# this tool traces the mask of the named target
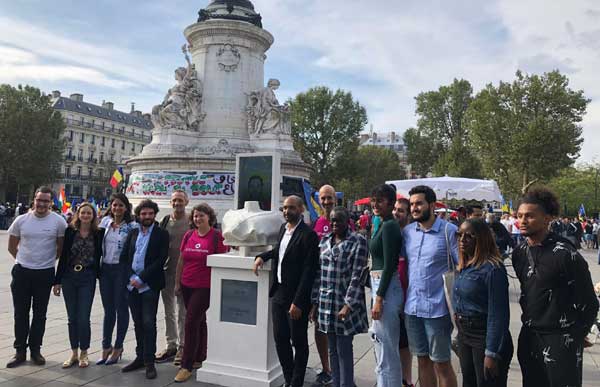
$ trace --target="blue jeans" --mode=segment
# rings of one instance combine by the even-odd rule
[[[393,387],[402,386],[402,369],[400,359],[399,347],[400,333],[400,316],[403,309],[404,293],[397,275],[393,275],[386,292],[383,305],[383,312],[380,320],[374,320],[369,331],[370,336],[374,344],[376,363],[377,387]]]
[[[328,345],[331,368],[332,371],[333,387],[354,387],[353,352],[353,340],[354,336],[347,336],[332,334],[331,333],[327,335],[328,339]]]
[[[90,316],[95,292],[96,282],[96,271],[85,269],[80,272],[75,272],[68,268],[62,279],[62,290],[68,317],[68,330],[71,349],[75,349],[88,350],[90,345],[91,330],[90,325]]]
[[[405,316],[405,323],[409,340],[409,345],[411,353],[418,357],[429,356],[432,362],[441,363],[450,361],[451,355],[451,335],[453,327],[449,314],[438,318],[423,318],[407,314]]]
[[[136,339],[136,359],[142,359],[146,365],[155,363],[156,343],[157,332],[156,325],[156,318],[160,293],[156,290],[150,289],[140,294],[135,288],[130,292],[128,301],[134,323],[134,327]]]
[[[101,266],[101,271],[99,283],[102,302],[104,310],[102,349],[107,349],[111,347],[113,330],[116,322],[117,328],[116,338],[114,344],[114,348],[121,349],[128,329],[129,320],[128,299],[128,291],[126,286],[128,282],[128,270],[127,265],[121,264],[103,264]]]

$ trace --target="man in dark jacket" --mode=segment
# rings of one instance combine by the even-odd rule
[[[286,222],[280,230],[279,241],[273,250],[263,253],[256,257],[254,265],[254,271],[258,276],[258,269],[262,267],[265,262],[272,260],[272,283],[269,294],[272,299],[272,313],[274,337],[278,356],[282,367],[285,380],[285,386],[299,387],[304,385],[304,378],[309,355],[307,331],[308,321],[311,305],[311,291],[317,268],[319,258],[318,239],[317,234],[301,220],[304,207],[302,199],[296,196],[290,196],[284,201],[283,212]],[[292,348],[292,342],[295,350],[295,357]]]
[[[157,376],[155,365],[156,339],[156,317],[160,292],[165,287],[165,280],[163,268],[167,259],[169,244],[169,235],[167,231],[160,228],[154,219],[159,210],[157,204],[150,200],[143,200],[135,209],[135,214],[140,223],[140,229],[133,229],[129,234],[124,244],[121,255],[121,262],[127,262],[130,271],[128,288],[130,292],[129,297],[129,304],[134,325],[136,340],[136,358],[129,364],[122,369],[124,373],[146,367],[146,378],[153,379]]]
[[[518,340],[518,358],[523,376],[523,386],[582,386],[582,360],[584,339],[595,320],[599,307],[587,263],[568,240],[548,231],[548,227],[553,218],[557,216],[560,208],[555,195],[547,189],[539,188],[529,191],[522,199],[518,209],[518,217],[521,233],[526,238],[513,252],[513,266],[521,284],[522,329]]]

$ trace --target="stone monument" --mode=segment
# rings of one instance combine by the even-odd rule
[[[170,193],[176,189],[184,189],[191,198],[190,206],[205,201],[214,208],[220,217],[233,206],[235,179],[235,159],[237,154],[275,151],[281,155],[282,179],[307,179],[310,171],[293,149],[289,106],[279,104],[275,92],[281,83],[275,79],[269,80],[265,87],[264,68],[267,51],[274,42],[273,36],[262,27],[262,19],[249,0],[214,0],[204,9],[200,10],[197,22],[185,28],[184,33],[187,42],[183,48],[186,66],[175,69],[175,84],[166,94],[164,100],[152,109],[152,119],[154,126],[151,143],[144,148],[141,154],[126,162],[132,171],[126,192],[134,205],[142,199],[150,198],[156,201],[161,209],[169,209]]]

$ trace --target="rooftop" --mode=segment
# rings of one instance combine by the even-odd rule
[[[85,114],[91,116],[112,121],[120,122],[127,125],[149,130],[153,128],[151,121],[145,118],[140,114],[127,113],[112,109],[112,102],[105,103],[105,106],[101,106],[89,103],[83,101],[81,95],[76,95],[81,97],[80,100],[74,100],[73,97],[69,98],[65,97],[57,97],[52,106],[56,109]]]

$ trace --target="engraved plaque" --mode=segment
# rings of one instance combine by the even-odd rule
[[[248,325],[256,325],[257,315],[257,282],[250,281],[228,280],[222,280],[221,289],[221,316],[220,321],[236,323]]]

